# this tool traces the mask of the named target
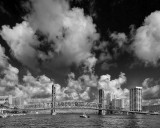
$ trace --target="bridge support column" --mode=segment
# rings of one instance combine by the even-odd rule
[[[52,88],[52,96],[51,109],[51,115],[56,115],[55,109],[56,97],[55,87],[53,83]]]
[[[99,89],[99,106],[98,115],[105,115],[105,111],[104,108],[105,110],[104,99],[104,90],[103,89]]]

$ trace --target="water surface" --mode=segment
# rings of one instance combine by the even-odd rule
[[[0,119],[0,128],[102,128],[100,127],[109,128],[159,128],[160,126],[160,116],[158,115],[109,115],[103,116],[93,115],[89,115],[92,117],[88,118],[80,118],[79,115],[81,114],[58,114],[55,116],[53,116],[45,114],[40,114],[42,115],[33,115],[17,116]]]

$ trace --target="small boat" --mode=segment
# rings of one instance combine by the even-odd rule
[[[82,113],[84,114],[79,116],[82,118],[90,118],[90,116],[89,116],[84,113]]]
[[[156,112],[152,112],[154,113],[150,113],[150,115],[159,115],[160,113]]]
[[[55,115],[58,113],[54,112],[51,114],[55,116]]]

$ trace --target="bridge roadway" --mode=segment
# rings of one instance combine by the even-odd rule
[[[126,112],[130,113],[134,113],[147,114],[146,112],[131,111],[124,110],[110,109],[105,109],[101,108],[100,110],[100,108],[86,107],[56,107],[55,110],[58,109],[86,109],[97,110],[95,111],[99,110],[112,111]],[[18,110],[25,110],[34,111],[47,110],[51,110],[55,108],[18,108]]]
[[[100,109],[101,108],[87,107],[56,107],[55,110],[57,109],[58,110],[64,110],[62,109],[66,110],[66,109],[70,110],[68,109],[73,110],[79,109],[88,110],[96,110],[94,111],[102,110],[109,111],[120,112],[130,114],[149,114],[147,112],[143,112],[133,111],[122,110],[112,109],[106,109],[102,108]],[[27,111],[36,111],[51,110],[55,108],[53,108],[18,108],[18,110]],[[13,108],[9,108],[12,110],[13,110]]]
[[[112,109],[96,109],[99,110],[112,111],[116,111],[125,113],[138,114],[148,114],[148,112],[144,112],[140,111],[142,112],[138,111],[132,111],[124,110]]]
[[[18,110],[27,110],[34,111],[47,110],[51,110],[55,108],[18,108]],[[91,108],[80,107],[82,108],[78,107],[72,107],[74,108],[68,107],[63,107],[65,108],[60,107],[56,107],[55,110],[58,109],[87,109],[98,110],[100,109],[94,108],[91,107]]]

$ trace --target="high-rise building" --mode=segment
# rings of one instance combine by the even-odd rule
[[[12,104],[14,107],[18,107],[22,108],[24,105],[24,101],[23,97],[12,97]]]
[[[130,106],[129,103],[130,105],[129,101],[129,97],[125,98],[124,99],[124,110],[129,111],[130,110]]]
[[[116,95],[113,93],[107,93],[106,98],[106,104],[105,104],[107,109],[115,109],[115,105],[117,101],[116,99]]]
[[[113,101],[111,100],[116,99],[116,95],[112,93],[107,93],[106,98],[106,105],[108,105]]]
[[[106,98],[106,105],[110,105],[110,104],[112,101],[112,97],[111,93],[107,93]]]
[[[124,109],[124,99],[118,98],[114,98],[112,101],[112,109]]]
[[[136,87],[131,89],[130,90],[130,111],[142,111],[142,87]]]
[[[124,99],[116,98],[112,100],[112,103],[113,109],[124,109]]]

